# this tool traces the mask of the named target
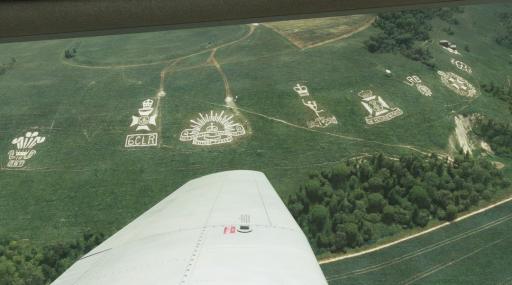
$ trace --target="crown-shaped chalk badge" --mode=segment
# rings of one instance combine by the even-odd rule
[[[297,85],[293,87],[294,91],[298,93],[299,96],[302,97],[308,96],[310,95],[308,90],[307,86],[302,85],[298,84]]]
[[[152,99],[148,99],[144,101],[143,100],[142,107],[143,105],[143,109],[152,109],[153,101]]]
[[[150,131],[149,125],[153,125],[156,126],[156,119],[157,115],[155,114],[151,115],[152,112],[153,114],[153,101],[152,99],[148,99],[142,102],[142,108],[138,109],[139,115],[141,116],[132,116],[132,122],[130,126],[131,127],[137,125],[136,131],[137,130],[145,130]]]

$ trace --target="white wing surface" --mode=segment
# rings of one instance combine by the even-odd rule
[[[175,285],[196,284],[205,285],[256,284],[261,285],[288,284],[293,285],[297,284],[312,285],[327,283],[305,236],[263,173],[251,171],[230,171],[205,176],[187,183],[80,259],[52,284],[56,285],[67,284],[158,284]]]

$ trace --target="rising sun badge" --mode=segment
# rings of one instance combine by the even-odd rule
[[[199,117],[195,120],[191,120],[191,128],[183,130],[180,136],[180,141],[190,141],[195,145],[199,145],[204,146],[220,144],[231,143],[234,137],[242,136],[246,134],[244,127],[239,123],[235,123],[232,116],[225,115],[223,110],[220,114],[211,112],[208,114],[203,114],[199,113]]]

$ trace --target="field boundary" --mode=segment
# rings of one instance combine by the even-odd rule
[[[309,45],[303,47],[302,50],[305,50],[318,47],[334,42],[344,39],[348,38],[367,29],[372,26],[372,24],[376,21],[377,17],[373,16],[366,22],[361,26],[354,30],[346,34],[333,38],[317,43],[316,43]]]
[[[327,264],[342,260],[364,255],[370,253],[378,251],[383,249],[403,242],[421,236],[439,229],[452,224],[459,222],[473,216],[489,210],[496,207],[506,203],[512,201],[512,196],[483,208],[467,214],[460,217],[450,222],[445,222],[441,224],[421,232],[405,237],[389,243],[372,248],[359,252],[340,256],[331,258],[327,258],[319,261],[319,265]]]
[[[376,16],[371,16],[366,22],[362,23],[362,25],[344,34],[320,41],[321,42],[309,42],[311,43],[304,42],[293,37],[293,35],[288,35],[282,31],[269,24],[265,23],[263,25],[279,35],[295,47],[302,51],[318,47],[334,42],[351,37],[352,36],[369,28],[374,23],[377,18]]]

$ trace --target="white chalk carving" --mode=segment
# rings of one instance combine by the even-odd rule
[[[157,125],[156,121],[157,117],[157,111],[153,107],[153,99],[147,99],[142,102],[142,108],[138,109],[139,116],[132,116],[132,121],[129,127],[136,127],[135,132],[143,131],[152,131]],[[127,135],[125,142],[125,148],[142,147],[149,147],[158,145],[158,133],[143,133],[131,134]],[[165,96],[165,92],[161,91],[158,93],[158,97],[162,97]]]
[[[308,90],[307,86],[301,85],[298,82],[297,85],[293,88],[296,93],[301,97],[305,97],[310,96],[309,90]]]
[[[417,89],[422,95],[427,96],[432,96],[433,93],[432,93],[431,89],[422,83],[422,81],[419,76],[415,75],[411,75],[413,76],[408,76],[404,82],[406,84],[412,87],[416,87]]]
[[[391,108],[380,96],[374,95],[371,90],[363,90],[358,94],[362,99],[361,103],[367,111],[368,111],[369,115],[365,117],[366,123],[370,125],[381,123],[390,120],[403,114],[402,110],[398,108]]]
[[[469,74],[472,74],[472,68],[463,62],[452,58],[451,61],[451,63],[457,67],[458,69],[463,71]]]
[[[145,134],[133,134],[127,135],[125,143],[125,147],[129,148],[132,147],[156,146],[158,145],[158,133],[149,133]]]
[[[186,142],[191,140],[193,145],[207,146],[219,144],[231,143],[235,137],[242,136],[246,134],[244,127],[239,123],[235,123],[232,116],[225,115],[223,110],[220,114],[210,111],[210,114],[203,114],[199,113],[199,117],[195,120],[191,120],[192,124],[190,129],[186,129],[181,132],[180,141]]]
[[[35,146],[44,142],[45,142],[45,137],[39,136],[39,132],[28,132],[23,136],[19,137],[12,140],[12,144],[16,146],[16,150],[10,150],[8,153],[9,160],[6,167],[15,168],[20,168],[24,166],[27,160],[31,158],[37,153],[35,149],[33,149]]]
[[[459,95],[467,97],[474,97],[477,95],[477,91],[475,87],[465,79],[453,73],[449,72],[438,71],[439,76],[440,75],[442,83],[450,89]]]
[[[318,103],[314,100],[308,100],[311,96],[308,89],[305,85],[298,84],[293,87],[294,91],[298,94],[302,101],[303,105],[307,107],[308,109],[312,110],[315,115],[315,119],[313,120],[307,121],[307,126],[310,128],[324,128],[332,124],[338,124],[336,117],[332,115],[322,115],[326,113],[323,109],[319,109]]]
[[[136,131],[143,130],[151,131],[150,130],[150,125],[155,126],[156,126],[156,115],[151,113],[153,113],[154,109],[152,108],[153,104],[153,100],[149,99],[146,99],[142,104],[143,107],[138,110],[139,114],[139,116],[132,116],[132,122],[130,126],[130,127],[137,126]]]

